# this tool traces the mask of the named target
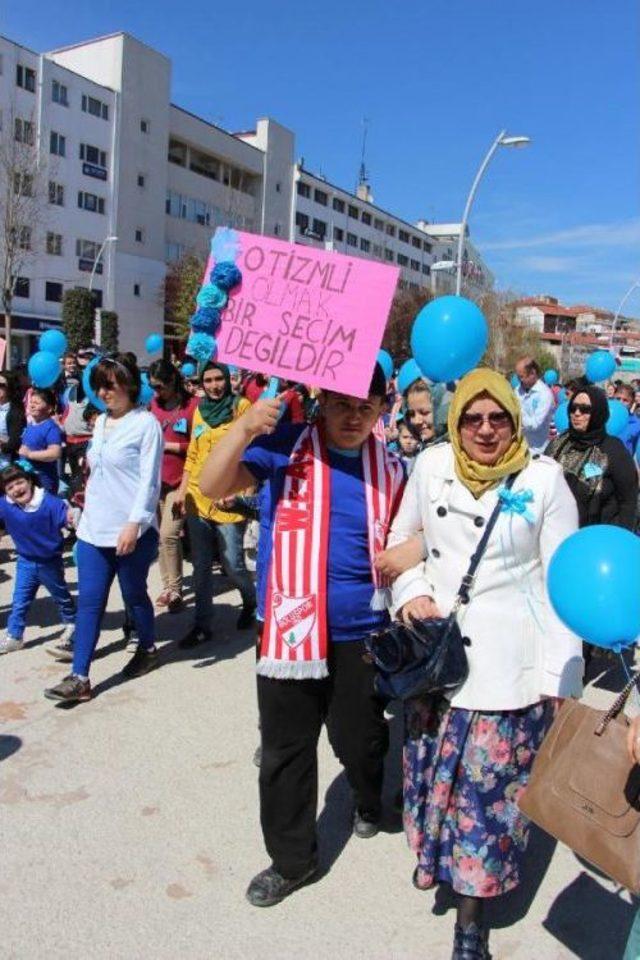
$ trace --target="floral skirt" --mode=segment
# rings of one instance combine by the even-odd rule
[[[409,845],[419,858],[413,881],[421,890],[446,881],[460,894],[477,897],[494,897],[516,887],[520,881],[521,860],[528,840],[528,821],[518,809],[518,799],[528,780],[535,755],[553,718],[555,702],[545,701],[517,711],[477,712],[450,707],[446,701],[413,701],[407,705],[404,757],[404,825]]]

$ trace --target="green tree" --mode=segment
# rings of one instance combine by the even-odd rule
[[[106,352],[113,353],[118,351],[119,330],[118,321],[118,314],[114,311],[103,310],[101,313],[101,348]]]
[[[63,329],[68,341],[70,351],[75,351],[92,343],[94,338],[94,304],[92,294],[87,288],[75,288],[65,291],[62,303],[62,319]]]
[[[397,290],[392,303],[381,347],[389,352],[398,366],[411,355],[410,339],[411,329],[415,318],[420,309],[433,298],[432,292],[423,288],[418,290],[401,288]]]
[[[163,286],[163,295],[165,339],[177,343],[186,339],[188,335],[190,318],[196,308],[195,298],[201,285],[206,263],[205,259],[190,251],[177,260],[169,263]]]

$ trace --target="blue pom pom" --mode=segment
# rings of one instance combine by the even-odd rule
[[[225,227],[223,228],[218,228],[211,242],[211,254],[213,259],[216,263],[222,261],[235,261],[240,253],[241,247],[240,241],[236,231],[230,228]]]
[[[199,308],[222,310],[227,305],[228,296],[225,291],[227,288],[223,289],[218,285],[212,283],[203,285],[196,298],[196,302]]]
[[[228,291],[240,284],[242,280],[242,273],[233,261],[223,260],[216,264],[210,275],[210,283],[225,291]]]
[[[217,344],[215,339],[206,333],[198,332],[191,334],[187,343],[186,350],[187,354],[197,360],[199,364],[203,364],[214,358],[217,350]]]
[[[190,322],[192,330],[214,335],[220,326],[220,310],[213,308],[201,308],[192,315]]]

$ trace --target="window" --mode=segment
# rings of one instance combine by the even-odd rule
[[[398,237],[400,242],[409,243],[410,239],[410,235],[407,231],[400,229],[398,232]]]
[[[36,80],[36,74],[34,70],[25,66],[18,64],[16,68],[16,85],[30,92],[35,92]]]
[[[141,228],[135,228],[135,243],[144,243],[144,230]]]
[[[357,207],[349,204],[348,209],[348,217],[357,220],[359,217],[359,211]]]
[[[91,193],[80,191],[78,194],[78,207],[85,210],[101,214],[105,213],[105,199]]]
[[[33,197],[33,176],[29,174],[18,172],[14,172],[13,185],[13,190],[14,196],[17,200],[21,197]]]
[[[312,228],[313,233],[321,239],[324,240],[326,233],[327,229],[327,225],[324,221],[314,218]]]
[[[279,236],[281,232],[281,227],[279,223],[275,223],[277,224],[274,224],[274,234],[275,236]]]
[[[101,289],[93,288],[91,292],[92,296],[93,306],[94,309],[101,309],[103,305],[103,293]]]
[[[304,233],[308,230],[309,226],[309,216],[297,210],[296,215],[296,225],[300,233]]]
[[[394,251],[390,249],[385,249],[385,260],[391,262],[393,262],[394,258]]]
[[[308,184],[298,180],[297,185],[297,194],[302,197],[306,198],[310,198],[310,188]]]
[[[50,154],[65,157],[66,153],[66,137],[54,131],[50,131]]]
[[[409,258],[406,255],[398,253],[397,256],[397,263],[402,266],[407,266],[409,262]]]
[[[80,159],[90,164],[106,168],[107,164],[107,156],[106,151],[86,143],[80,143],[79,153]]]
[[[419,250],[421,249],[421,241],[417,236],[416,238],[415,236],[411,238],[411,242],[413,247]]]
[[[386,234],[391,237],[395,237],[395,226],[391,224],[387,224],[386,227]]]
[[[94,241],[82,239],[76,239],[76,256],[80,259],[90,261],[95,261],[98,255],[100,248],[100,244]],[[100,269],[96,272],[102,272]],[[97,266],[101,267],[102,263]]]
[[[175,261],[181,259],[185,252],[185,247],[181,244],[169,241],[166,244],[165,252],[166,260],[169,262]]]
[[[410,263],[411,267],[414,271],[420,271],[420,262],[414,259],[412,259]]]
[[[150,130],[150,124],[149,120],[145,118],[141,118],[140,123],[140,131],[145,134],[148,134]]]
[[[370,250],[370,241],[366,239],[361,237],[360,240],[360,247],[361,251],[368,253]]]
[[[62,301],[63,291],[63,284],[59,282],[55,282],[45,281],[45,300],[51,302],[56,302],[58,303]]]
[[[109,119],[109,109],[108,104],[104,103],[96,98],[83,94],[81,100],[81,105],[82,111],[102,119],[107,120]]]
[[[141,297],[141,288],[139,283],[135,283],[133,286],[133,295],[137,297]]]
[[[334,241],[340,242],[344,242],[344,230],[335,226],[333,229],[333,237]]]
[[[49,231],[46,236],[46,253],[52,255],[61,256],[63,252],[63,236],[57,233]]]
[[[424,240],[423,244],[423,248],[424,252],[430,253],[432,250],[432,244]]]
[[[17,277],[15,283],[14,296],[22,298],[29,298],[30,294],[30,279],[22,277]]]
[[[346,237],[347,245],[357,248],[358,240],[357,236],[352,233],[348,232]]]
[[[32,249],[32,232],[30,227],[23,226],[18,229],[18,243],[21,250],[29,251]]]
[[[377,244],[373,244],[373,255],[376,257],[381,259],[383,254],[383,250],[381,245]]]
[[[52,82],[52,101],[66,107],[69,105],[68,100],[68,90],[67,86],[54,79]]]
[[[280,182],[276,182],[275,187],[276,192],[280,193],[281,191],[281,184]]]
[[[30,121],[24,120],[18,117],[16,117],[14,121],[14,139],[18,142],[24,143],[28,145],[33,145],[34,141],[34,124]]]
[[[49,203],[55,205],[64,206],[64,186],[54,181],[49,181],[48,188]]]
[[[363,210],[361,218],[363,223],[367,225],[371,225],[372,219],[370,214],[364,211]]]
[[[430,275],[430,266],[427,264],[423,264],[422,267],[422,273],[426,275]]]
[[[334,197],[332,203],[334,211],[341,213],[345,213],[345,202],[338,198]]]
[[[328,200],[328,196],[326,192],[315,188],[314,193],[314,200],[321,205],[327,206]]]
[[[139,173],[137,177],[137,183],[138,187],[143,188],[145,187],[145,175]]]
[[[384,227],[384,223],[383,220],[377,218],[375,219],[374,220],[374,227],[376,230],[383,231]]]

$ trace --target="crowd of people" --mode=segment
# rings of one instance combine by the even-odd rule
[[[142,381],[136,357],[126,353],[94,357],[90,349],[64,356],[64,374],[52,389],[33,388],[7,372],[0,373],[0,521],[15,545],[16,563],[12,606],[0,654],[20,651],[31,604],[41,584],[56,602],[64,630],[46,652],[72,669],[44,695],[64,704],[91,700],[90,670],[113,580],[119,583],[131,656],[122,672],[127,679],[141,676],[161,664],[147,577],[157,558],[163,586],[154,607],[172,614],[185,609],[183,558],[187,547],[192,562],[193,618],[188,632],[175,641],[185,648],[216,641],[213,566],[217,558],[240,597],[237,630],[256,630],[261,825],[271,865],[252,879],[246,895],[253,906],[271,907],[317,876],[317,743],[323,723],[354,793],[353,833],[365,840],[380,830],[384,760],[389,742],[385,700],[378,695],[364,640],[394,617],[406,622],[447,615],[484,528],[499,511],[459,622],[468,642],[469,678],[450,696],[409,701],[405,713],[403,825],[417,861],[412,881],[420,890],[447,883],[458,898],[453,960],[490,957],[483,905],[519,885],[529,825],[517,806],[535,757],[561,699],[580,695],[585,667],[582,644],[556,617],[545,591],[545,572],[556,547],[578,527],[608,522],[637,532],[640,381],[594,386],[582,378],[549,388],[535,359],[525,356],[516,364],[517,385],[488,367],[474,370],[456,383],[433,384],[417,379],[401,395],[376,364],[366,399],[282,382],[277,397],[264,397],[266,378],[212,360],[186,379],[168,359],[155,360],[147,371],[153,398],[147,407],[139,403]],[[627,405],[630,417],[620,438],[607,434],[608,395]],[[78,569],[77,597],[66,585],[63,550],[72,540]],[[561,389],[568,402],[569,428],[558,433],[554,420]],[[258,538],[255,577],[246,562],[249,530]],[[87,392],[81,370],[93,359]]]

